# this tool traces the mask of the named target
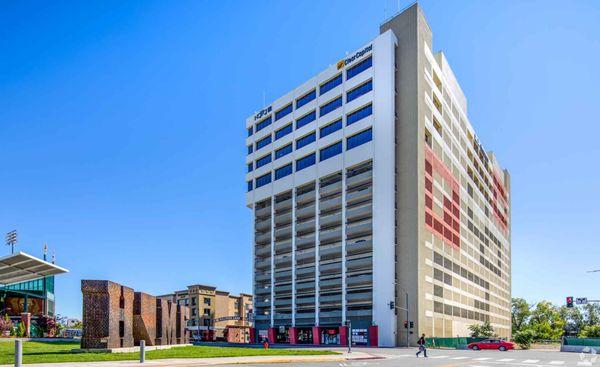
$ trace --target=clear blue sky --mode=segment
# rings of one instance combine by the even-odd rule
[[[57,279],[57,311],[69,316],[81,316],[80,278],[110,279],[153,294],[165,293],[193,283],[211,284],[233,292],[251,292],[251,216],[245,205],[245,117],[261,107],[263,91],[269,101],[283,94],[376,36],[384,16],[385,0],[352,2],[292,1],[213,2],[203,1],[86,1],[80,2],[0,1],[0,232],[19,229],[20,249],[39,256],[45,241],[57,254],[58,263],[72,271]],[[494,151],[512,174],[513,234],[513,294],[534,301],[545,299],[563,303],[565,295],[599,297],[600,273],[588,274],[585,270],[600,268],[599,217],[599,106],[600,6],[597,1],[438,1],[421,1],[434,35],[434,49],[444,50],[468,98],[470,118],[486,148]],[[396,0],[387,1],[387,16],[399,8]]]

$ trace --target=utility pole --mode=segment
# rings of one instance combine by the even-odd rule
[[[409,341],[410,337],[410,333],[409,306],[409,299],[408,292],[405,292],[405,301],[406,307],[401,307],[396,305],[393,301],[389,303],[391,309],[398,309],[402,310],[406,312],[406,339],[407,337],[406,344],[406,348],[410,347],[410,343]]]

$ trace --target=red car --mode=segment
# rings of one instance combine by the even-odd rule
[[[473,350],[496,349],[502,351],[506,351],[514,348],[514,343],[502,340],[496,339],[488,339],[478,342],[470,343],[467,347]]]

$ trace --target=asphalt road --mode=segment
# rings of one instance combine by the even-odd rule
[[[293,366],[306,367],[310,366],[327,367],[415,367],[423,366],[428,367],[508,367],[512,366],[519,367],[584,367],[588,366],[595,367],[600,367],[600,357],[593,359],[596,355],[572,353],[563,353],[555,351],[517,350],[504,352],[496,351],[444,350],[428,349],[429,358],[415,357],[416,349],[357,349],[382,359],[351,361],[343,363],[300,363],[274,364],[269,366]],[[249,366],[265,366],[263,365],[245,365]]]

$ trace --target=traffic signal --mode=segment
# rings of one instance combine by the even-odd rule
[[[408,328],[408,321],[405,320],[404,323],[404,328]]]
[[[414,328],[414,322],[412,321],[410,321],[409,325],[411,329]]]
[[[394,301],[391,301],[389,304],[390,309],[392,310],[395,308],[395,304]]]
[[[571,297],[566,297],[566,307],[568,308],[572,308],[574,307],[573,302],[573,297],[569,296]]]

